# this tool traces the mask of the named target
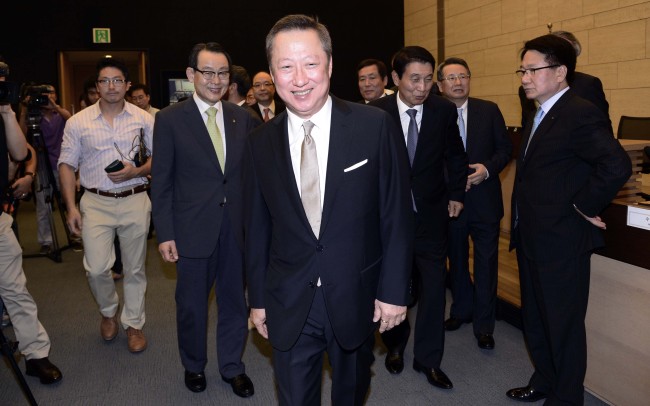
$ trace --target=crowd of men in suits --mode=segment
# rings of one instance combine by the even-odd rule
[[[504,213],[499,175],[511,159],[512,145],[497,104],[470,96],[471,70],[465,59],[449,58],[438,65],[429,51],[419,46],[405,46],[394,55],[389,71],[396,88],[386,90],[388,70],[381,61],[369,59],[358,64],[360,103],[346,102],[331,94],[332,44],[327,27],[307,15],[289,15],[276,22],[265,40],[270,72],[258,72],[251,80],[244,68],[234,65],[224,47],[214,42],[196,44],[190,52],[186,74],[195,89],[193,96],[151,115],[123,101],[130,82],[127,68],[118,61],[103,59],[98,66],[96,86],[101,100],[67,122],[58,166],[70,230],[84,236],[84,266],[101,314],[100,333],[108,342],[125,328],[131,352],[145,350],[144,255],[151,212],[163,261],[177,263],[176,307],[178,344],[186,388],[196,393],[206,389],[208,296],[214,286],[218,308],[217,347],[219,373],[239,397],[252,397],[255,388],[242,360],[250,320],[261,335],[270,341],[280,405],[320,405],[322,363],[326,352],[332,368],[332,404],[363,404],[370,384],[375,330],[379,330],[387,351],[385,366],[392,375],[403,372],[405,347],[412,330],[406,307],[417,297],[413,365],[435,388],[452,389],[453,383],[441,368],[446,333],[472,322],[479,349],[494,349],[499,228]],[[526,116],[512,200],[511,245],[516,248],[520,271],[524,330],[535,371],[527,385],[507,391],[508,398],[521,401],[546,400],[546,404],[582,404],[586,366],[585,320],[591,251],[602,244],[600,212],[630,176],[630,160],[614,138],[606,109],[578,84],[596,82],[575,71],[577,53],[570,37],[549,34],[526,42],[521,52],[521,92],[534,112]],[[118,319],[119,300],[110,274],[115,234],[123,241],[124,305]],[[74,200],[76,171],[87,191],[77,209]],[[449,317],[445,321],[447,262],[453,299]],[[149,160],[139,161],[135,138],[150,146]],[[473,243],[473,280],[469,268],[469,238]],[[251,88],[257,103],[247,106],[246,95]],[[144,191],[149,189],[148,174],[151,178],[151,202]],[[110,167],[117,154],[117,169]]]

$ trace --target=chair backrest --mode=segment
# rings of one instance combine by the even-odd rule
[[[639,117],[621,116],[619,123],[617,134],[619,139],[631,139],[650,140],[650,117]]]

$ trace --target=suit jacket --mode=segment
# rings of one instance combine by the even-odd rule
[[[597,77],[580,72],[575,72],[572,82],[569,84],[572,90],[579,96],[591,102],[603,112],[609,120],[609,106],[604,93],[602,82]],[[534,101],[527,98],[521,85],[519,88],[519,96],[522,109],[522,129],[528,123],[532,123],[537,108]],[[611,120],[610,125],[611,128]]]
[[[318,239],[313,233],[304,211],[292,167],[288,141],[288,117],[286,111],[258,128],[249,136],[249,149],[244,177],[246,250],[245,255],[250,306],[266,309],[269,338],[274,347],[283,351],[291,348],[299,337],[312,304],[317,282],[320,277],[330,322],[338,342],[344,349],[356,349],[377,327],[372,321],[375,299],[397,305],[406,305],[412,254],[412,220],[408,182],[408,158],[400,141],[401,132],[384,112],[374,108],[340,100],[332,96],[332,110],[328,164],[320,233]]]
[[[629,157],[612,134],[607,117],[594,105],[578,96],[574,91],[568,90],[544,116],[532,138],[525,157],[524,152],[530,133],[530,128],[525,129],[520,153],[518,159],[512,199],[513,214],[512,218],[511,249],[515,247],[531,260],[566,259],[603,245],[603,238],[600,230],[582,217],[575,209],[574,205],[589,218],[598,215],[615,196],[631,175],[631,163]]]
[[[227,204],[236,239],[243,250],[243,240],[241,182],[241,162],[245,147],[247,135],[255,126],[253,119],[245,109],[222,100],[226,142],[226,160],[225,173],[221,170],[214,147],[200,112],[192,97],[162,110],[157,114],[154,126],[154,149],[157,155],[152,164],[152,190],[153,218],[159,243],[174,239],[179,255],[194,258],[207,258],[213,252],[218,240],[225,205]]]
[[[493,102],[469,97],[467,115],[467,131],[466,150],[470,164],[481,163],[486,167],[489,173],[489,177],[478,185],[473,185],[470,190],[466,192],[464,210],[468,216],[469,220],[490,223],[498,222],[503,216],[504,212],[499,174],[511,160],[512,144],[507,132],[504,119],[497,105]]]
[[[423,115],[413,164],[410,172],[412,193],[417,209],[418,217],[426,226],[427,238],[439,241],[446,239],[448,219],[448,200],[464,202],[468,165],[467,155],[464,150],[457,124],[457,110],[455,105],[442,97],[431,94],[423,104]],[[388,112],[401,129],[396,93],[376,100],[370,104]],[[402,137],[402,148],[406,148],[403,132],[399,131]]]
[[[274,113],[274,117],[277,116],[286,109],[284,102],[280,99],[276,97],[274,99],[276,110]],[[251,106],[250,106],[255,113],[259,116],[260,120],[264,121],[263,119],[263,115],[260,109],[260,107],[258,103],[256,103]]]

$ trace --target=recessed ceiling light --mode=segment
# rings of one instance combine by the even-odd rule
[[[112,55],[108,54],[104,56],[106,57],[104,58],[112,58]]]

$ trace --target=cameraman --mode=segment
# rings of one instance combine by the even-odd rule
[[[38,238],[41,247],[40,254],[49,254],[53,242],[53,238],[49,218],[48,202],[46,202],[46,191],[44,187],[52,184],[58,188],[59,180],[57,164],[60,153],[64,127],[66,122],[71,116],[70,112],[57,104],[56,89],[51,85],[47,84],[40,86],[28,88],[28,95],[23,99],[19,122],[24,134],[28,134],[27,123],[28,114],[33,115],[39,123],[42,142],[48,155],[49,162],[39,162],[46,171],[40,171],[49,177],[50,172],[54,179],[37,179],[43,184],[37,184],[35,189]],[[32,102],[37,101],[30,99],[35,96],[46,96],[47,104],[43,106],[32,106]],[[34,95],[29,89],[42,89],[42,93]]]
[[[26,359],[26,375],[38,377],[43,384],[49,384],[57,382],[62,379],[61,371],[49,361],[50,340],[45,330],[37,318],[37,311],[36,304],[26,288],[26,280],[22,266],[22,250],[11,228],[13,218],[9,215],[3,212],[0,216],[0,296],[4,302],[12,321],[16,337],[19,343],[19,349]],[[0,190],[6,190],[8,183],[8,158],[9,154],[15,161],[24,161],[29,159],[27,144],[14,113],[9,104],[0,104]],[[0,69],[0,81],[4,81],[8,69]]]

